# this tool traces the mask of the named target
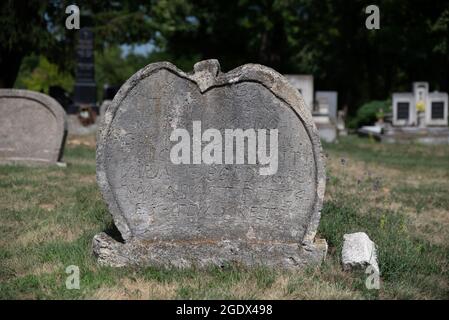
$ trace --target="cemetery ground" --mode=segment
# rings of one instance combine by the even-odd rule
[[[103,230],[114,232],[112,220],[101,197],[95,178],[95,137],[69,137],[65,152],[67,168],[49,167],[0,166],[0,299],[175,299],[414,299],[449,299],[449,146],[397,145],[380,144],[371,140],[352,137],[341,138],[338,144],[325,144],[327,175],[326,197],[318,234],[329,242],[328,258],[321,266],[298,271],[284,271],[261,268],[250,269],[234,265],[223,268],[168,270],[151,267],[143,269],[99,267],[91,254],[91,242],[94,235]],[[377,245],[381,274],[380,290],[368,290],[365,286],[366,274],[362,271],[350,273],[342,271],[340,261],[343,233],[365,231]],[[80,290],[67,290],[65,283],[68,275],[65,271],[70,264],[80,268]]]

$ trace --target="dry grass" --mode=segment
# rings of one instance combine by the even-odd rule
[[[104,286],[95,291],[91,297],[86,297],[89,299],[112,300],[134,300],[163,299],[172,299],[176,297],[176,293],[179,285],[175,283],[162,283],[152,280],[145,280],[140,278],[134,279],[127,278],[120,280],[119,284],[111,287]]]
[[[96,136],[94,135],[86,135],[82,136],[72,135],[68,137],[67,141],[67,145],[68,147],[85,146],[89,148],[95,148],[96,144]]]
[[[37,225],[32,228],[27,230],[23,230],[17,238],[15,242],[23,246],[33,245],[37,245],[41,243],[53,241],[63,241],[70,242],[75,240],[79,238],[87,228],[87,230],[94,228],[93,225],[66,226],[59,224],[55,222],[50,222],[48,223],[44,223]]]
[[[417,171],[411,170],[405,174],[401,170],[377,163],[369,163],[347,157],[332,156],[328,157],[327,166],[328,171],[333,175],[341,179],[346,188],[345,193],[350,194],[356,194],[365,193],[363,196],[365,201],[367,201],[365,209],[374,208],[379,208],[387,211],[400,212],[408,216],[418,232],[417,235],[435,243],[441,244],[448,239],[449,235],[445,230],[449,230],[449,213],[448,208],[430,208],[424,212],[418,212],[416,208],[411,202],[403,201],[398,201],[396,194],[392,193],[391,191],[403,186],[410,186],[419,189],[422,185],[437,184],[446,185],[449,193],[449,182],[447,178],[437,171],[428,172],[420,170]],[[339,185],[329,186],[326,195],[326,200],[333,200],[340,194],[335,190]],[[363,183],[370,183],[372,186],[371,192],[360,188]],[[442,155],[442,150],[438,152]],[[428,197],[432,197],[431,193]]]

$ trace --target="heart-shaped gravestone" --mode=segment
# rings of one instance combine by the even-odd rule
[[[103,233],[94,237],[94,252],[101,263],[118,266],[132,264],[147,265],[182,266],[216,264],[221,265],[233,261],[249,265],[259,264],[288,267],[300,266],[323,259],[326,249],[325,243],[314,241],[324,194],[325,180],[320,141],[309,111],[304,104],[300,95],[283,77],[271,69],[260,65],[249,64],[223,74],[216,59],[196,63],[193,74],[186,74],[167,62],[150,64],[130,78],[122,87],[106,111],[98,138],[97,153],[97,179],[104,198],[124,241],[120,243]]]

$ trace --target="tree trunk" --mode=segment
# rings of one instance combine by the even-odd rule
[[[19,53],[15,52],[11,52],[1,52],[0,61],[0,70],[2,70],[0,73],[0,88],[11,88],[13,87],[17,77],[23,57],[23,55]]]

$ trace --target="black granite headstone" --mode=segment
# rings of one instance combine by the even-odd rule
[[[74,105],[78,110],[80,105],[87,105],[93,107],[96,105],[96,88],[94,68],[94,59],[93,42],[94,40],[93,33],[90,28],[82,28],[79,32],[79,36],[77,48],[77,57],[76,78],[74,92]]]

